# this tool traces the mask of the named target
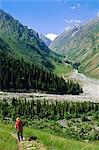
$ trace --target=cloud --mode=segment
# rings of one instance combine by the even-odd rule
[[[79,7],[82,5],[79,3],[76,5]]]
[[[75,19],[74,22],[75,23],[80,24],[78,23],[82,23],[82,21],[80,20]]]
[[[78,19],[69,19],[71,20],[65,19],[65,22],[69,24],[75,23],[78,24],[82,23],[82,21]]]
[[[66,29],[64,30],[68,31],[72,29],[74,27],[70,26],[68,26],[64,28]]]
[[[99,11],[98,9],[96,16],[99,17]]]
[[[68,23],[69,23],[69,20],[65,19],[65,22]]]
[[[70,23],[73,23],[75,21],[72,19],[71,18]]]
[[[76,6],[70,6],[70,9],[74,10],[75,8],[76,10]]]
[[[65,21],[67,24],[65,28],[66,32],[67,31],[71,30],[74,26],[78,26],[82,23],[84,22],[78,19],[72,19],[68,20],[70,19],[65,19]]]
[[[82,6],[80,5],[82,4],[78,3],[74,6],[70,6],[70,9],[74,10],[75,9]]]
[[[57,36],[59,36],[53,33],[49,33],[45,35],[48,39],[49,38],[52,42]]]

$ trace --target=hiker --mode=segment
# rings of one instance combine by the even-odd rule
[[[17,118],[16,121],[15,125],[17,132],[18,139],[20,142],[20,137],[21,135],[21,140],[23,140],[23,124],[21,120],[19,119],[21,118]]]

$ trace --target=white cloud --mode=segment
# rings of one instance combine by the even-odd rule
[[[69,19],[71,20],[65,19],[65,22],[69,24],[75,23],[78,24],[82,23],[82,21],[78,19]]]
[[[65,19],[65,22],[69,24],[69,23],[73,23],[75,21],[73,19],[67,20],[69,19]]]
[[[64,30],[68,31],[72,29],[74,27],[70,26],[68,26],[64,28],[66,29]]]
[[[75,8],[76,10],[76,6],[70,6],[70,9],[74,10]]]
[[[99,17],[99,9],[97,12],[97,17]]]
[[[74,22],[75,23],[80,24],[78,23],[82,23],[82,21],[80,20],[75,19]]]
[[[71,22],[69,20],[65,19],[65,22],[67,23]]]
[[[59,35],[57,35],[53,33],[49,33],[46,35],[44,35],[52,41],[58,36]]]
[[[73,23],[73,19],[72,20],[71,18],[70,23]]]
[[[71,30],[74,26],[78,26],[82,23],[84,22],[78,19],[69,19],[71,20],[65,19],[65,22],[68,24],[65,28],[66,32],[67,31]]]
[[[82,5],[79,3],[76,5],[79,7]]]
[[[74,10],[75,9],[82,6],[80,5],[82,4],[78,3],[74,6],[70,6],[70,9]]]

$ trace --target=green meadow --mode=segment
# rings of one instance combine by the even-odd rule
[[[51,134],[37,129],[34,129],[30,127],[25,127],[24,130],[24,135],[25,139],[27,139],[31,136],[36,136],[39,143],[43,143],[46,149],[49,150],[49,149],[52,150],[84,150],[82,149],[87,150],[99,150],[99,142],[95,142],[89,143],[77,141],[73,139],[68,139],[54,135]],[[17,140],[13,137],[11,133],[15,133],[14,124],[6,123],[2,123],[0,120],[0,150],[18,150],[18,145]]]

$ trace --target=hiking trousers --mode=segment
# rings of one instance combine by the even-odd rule
[[[18,140],[20,141],[20,136],[22,141],[23,139],[23,131],[17,131]]]

